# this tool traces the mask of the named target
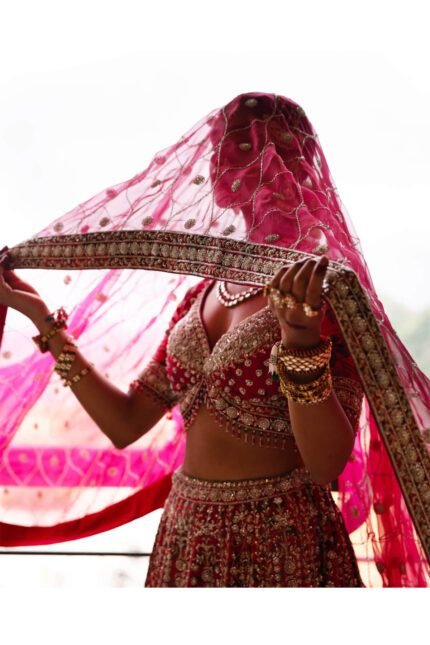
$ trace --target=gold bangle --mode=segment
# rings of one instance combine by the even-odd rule
[[[323,371],[319,370],[313,376],[310,380],[303,382],[295,380],[291,373],[287,372],[281,363],[278,374],[288,384],[289,384],[298,391],[302,390],[307,391],[317,390],[321,385],[325,381],[329,378],[330,371],[328,366],[324,366]],[[303,374],[293,375],[296,376],[303,376]],[[308,373],[306,376],[310,376]]]
[[[281,380],[280,385],[280,389],[283,394],[289,399],[297,403],[305,405],[310,405],[320,403],[328,399],[332,392],[332,388],[328,386],[323,390],[317,394],[314,393],[310,394],[310,393],[298,395],[296,392],[293,392],[289,389],[285,388]]]
[[[330,370],[327,366],[320,376],[308,383],[297,383],[288,379],[282,371],[279,373],[280,379],[280,388],[282,393],[288,398],[300,404],[313,404],[322,402],[331,396],[332,389],[332,379]]]
[[[322,339],[320,344],[314,348],[308,349],[286,348],[281,341],[277,356],[277,361],[283,364],[286,370],[294,374],[308,373],[319,370],[330,362],[332,347],[332,342],[330,338]]]

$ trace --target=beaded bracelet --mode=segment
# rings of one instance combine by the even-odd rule
[[[61,352],[57,359],[54,369],[61,376],[65,378],[70,370],[71,367],[76,357],[76,346],[74,342],[68,339],[63,347]]]
[[[33,337],[32,338],[43,354],[49,350],[48,341],[57,334],[60,329],[67,329],[67,323],[68,315],[64,308],[60,307],[54,312],[49,314],[44,320],[44,322],[49,322],[53,324],[53,326],[49,331],[44,334],[39,334]]]
[[[78,373],[69,379],[67,376],[76,357],[76,351],[77,347],[72,338],[68,337],[66,342],[60,354],[57,359],[54,369],[60,376],[63,380],[63,385],[64,387],[73,385],[71,383],[76,383],[91,370],[91,366],[86,366]]]
[[[89,367],[84,367],[79,373],[74,375],[71,379],[66,379],[63,384],[64,387],[69,386],[73,383],[77,383],[81,378],[83,376],[87,374],[92,369]]]

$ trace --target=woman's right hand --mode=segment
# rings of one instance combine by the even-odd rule
[[[47,307],[37,291],[29,284],[16,275],[14,270],[6,269],[0,265],[0,303],[17,310],[32,320],[39,317],[41,313],[46,311]]]

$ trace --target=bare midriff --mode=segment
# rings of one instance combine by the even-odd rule
[[[298,451],[294,450],[295,442],[291,437],[291,447],[282,449],[250,444],[232,434],[218,423],[206,407],[201,406],[187,432],[186,449],[183,470],[186,474],[203,479],[218,480],[227,480],[250,479],[274,476],[287,473],[304,464]]]

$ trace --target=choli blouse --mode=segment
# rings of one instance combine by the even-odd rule
[[[215,419],[225,430],[249,443],[284,449],[294,440],[289,415],[287,398],[281,392],[277,381],[273,381],[268,371],[270,351],[274,343],[281,339],[281,329],[277,318],[268,305],[247,317],[220,337],[211,351],[201,312],[203,301],[214,279],[205,278],[188,290],[173,315],[162,340],[148,364],[131,384],[129,388],[148,393],[169,410],[178,404],[187,431],[201,406],[205,405]],[[363,395],[361,383],[335,318],[329,308],[322,323],[322,334],[332,338],[332,355],[330,364],[335,392],[353,427],[357,431]]]

